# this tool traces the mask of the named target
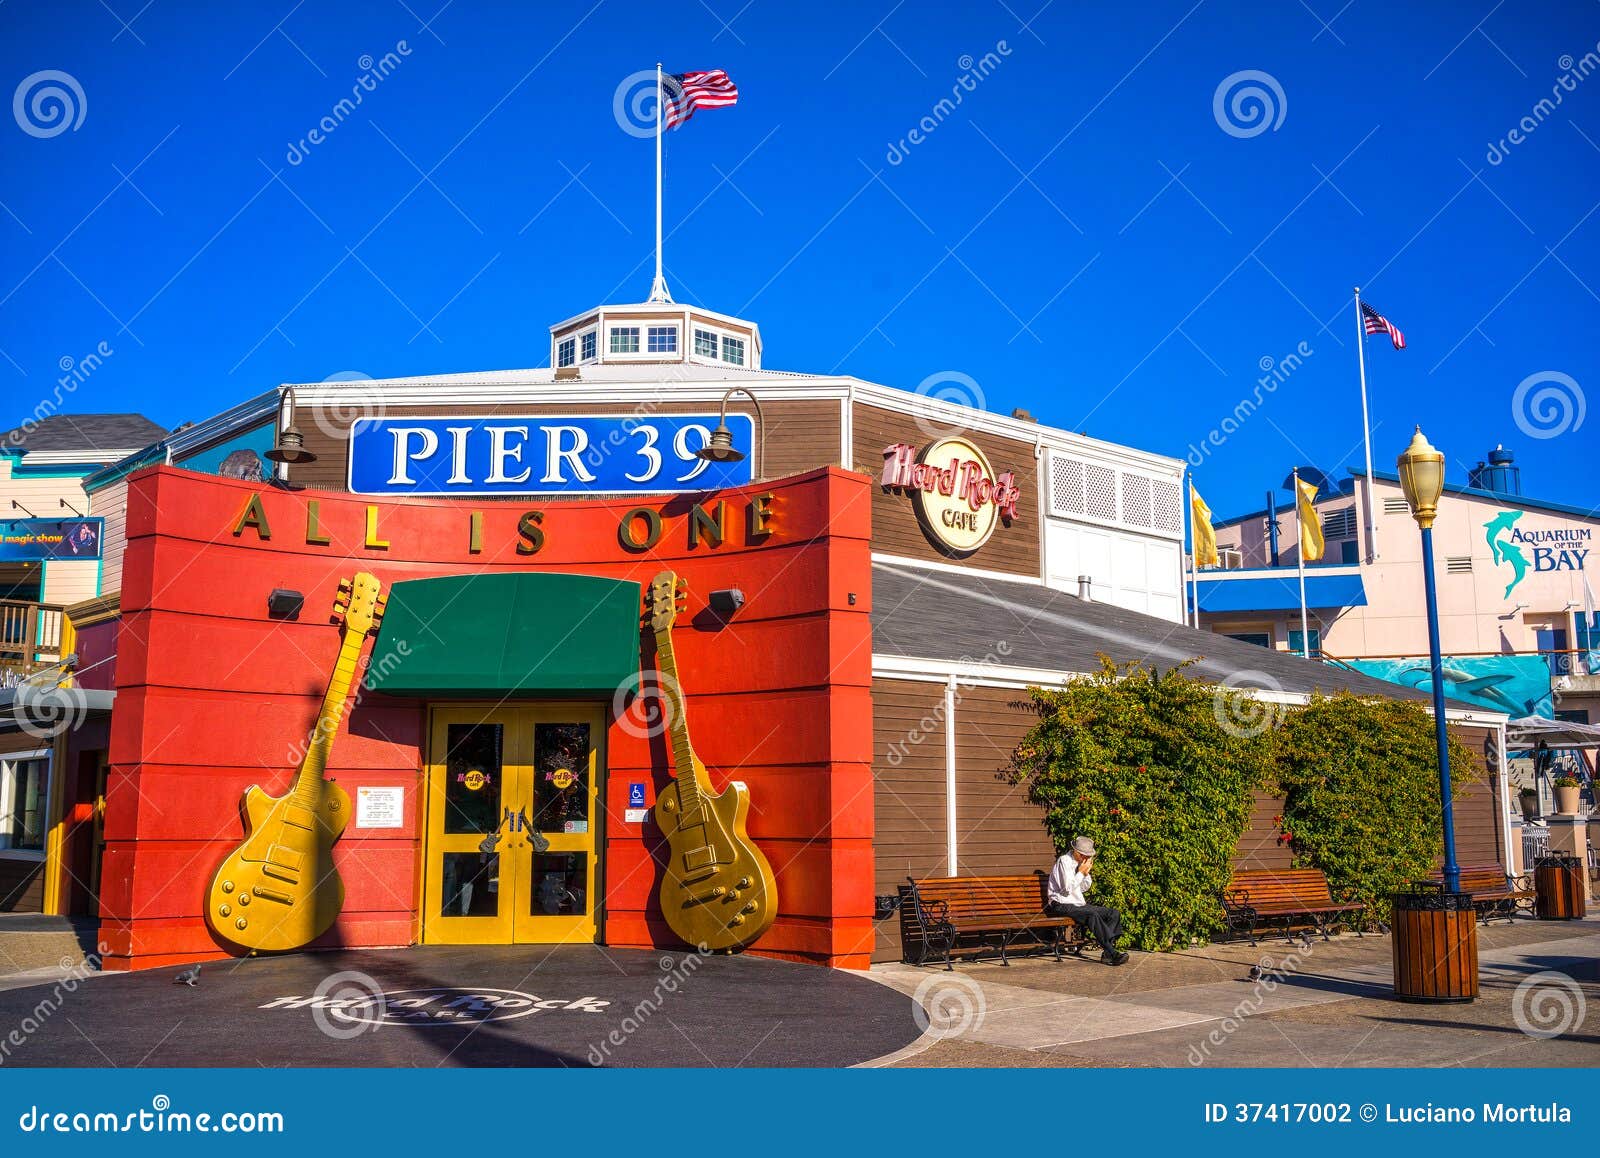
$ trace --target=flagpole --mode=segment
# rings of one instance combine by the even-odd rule
[[[1191,481],[1188,486],[1189,501],[1184,504],[1187,535],[1189,544],[1187,585],[1190,593],[1190,605],[1184,621],[1198,629],[1197,578],[1197,549],[1195,535],[1193,512],[1194,487]]]
[[[1364,515],[1368,543],[1367,562],[1372,562],[1377,558],[1372,496],[1374,488],[1371,436],[1364,357],[1365,324],[1361,314],[1359,287],[1353,289],[1355,301],[1356,318],[1358,325],[1358,363],[1360,376],[1361,401],[1366,480],[1364,490]]]
[[[1304,553],[1305,545],[1304,512],[1301,500],[1300,483],[1297,466],[1292,474],[1294,486],[1298,544],[1296,551],[1301,623],[1302,627],[1302,656],[1309,659],[1309,641],[1308,618],[1305,581],[1305,564]]]
[[[662,237],[662,146],[664,93],[662,67],[658,61],[657,70],[657,103],[655,145],[656,179],[655,186],[655,274],[650,297],[651,302],[670,302],[670,295],[667,291],[663,276]]]

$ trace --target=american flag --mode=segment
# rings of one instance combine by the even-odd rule
[[[697,109],[727,107],[736,104],[739,90],[723,70],[708,70],[665,75],[663,79],[664,128],[671,129],[688,120]]]
[[[1363,302],[1361,306],[1365,329],[1365,333],[1369,335],[1386,332],[1390,335],[1393,346],[1396,350],[1404,349],[1406,344],[1403,332],[1399,328],[1382,316],[1368,304]]]

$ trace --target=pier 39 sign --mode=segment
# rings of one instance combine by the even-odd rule
[[[351,424],[348,489],[357,494],[438,496],[496,494],[556,494],[577,496],[708,491],[751,482],[753,422],[749,415],[730,413],[726,416],[735,447],[748,456],[741,462],[710,462],[695,455],[708,442],[716,416],[675,414],[590,416],[398,417],[362,418]]]

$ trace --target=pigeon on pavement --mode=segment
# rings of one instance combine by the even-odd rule
[[[183,984],[194,988],[199,981],[201,970],[201,965],[197,964],[192,968],[182,971],[173,978],[174,984]]]

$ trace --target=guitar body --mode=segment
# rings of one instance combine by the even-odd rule
[[[207,914],[214,928],[231,942],[255,951],[281,951],[301,947],[327,931],[343,907],[344,887],[332,863],[332,846],[348,824],[351,806],[347,793],[334,782],[322,781],[315,804],[306,804],[293,790],[281,797],[272,797],[256,785],[246,790],[242,802],[247,836],[215,872],[208,894]]]
[[[674,932],[688,944],[716,952],[730,951],[757,939],[771,926],[777,915],[777,895],[769,862],[745,831],[750,797],[744,785],[736,783],[719,795],[712,795],[704,766],[695,760],[693,769],[686,769],[658,795],[654,816],[669,848],[668,862],[659,895],[666,920]],[[685,794],[679,790],[685,776],[697,778],[699,790]]]
[[[330,929],[342,909],[345,889],[333,865],[332,848],[350,820],[351,803],[346,791],[323,776],[355,676],[365,638],[378,624],[384,611],[380,583],[373,574],[362,572],[340,583],[333,614],[344,623],[339,653],[292,787],[281,797],[272,797],[256,785],[247,789],[241,801],[246,837],[216,871],[207,893],[205,915],[213,930],[225,940],[255,952],[284,951],[302,947]]]

